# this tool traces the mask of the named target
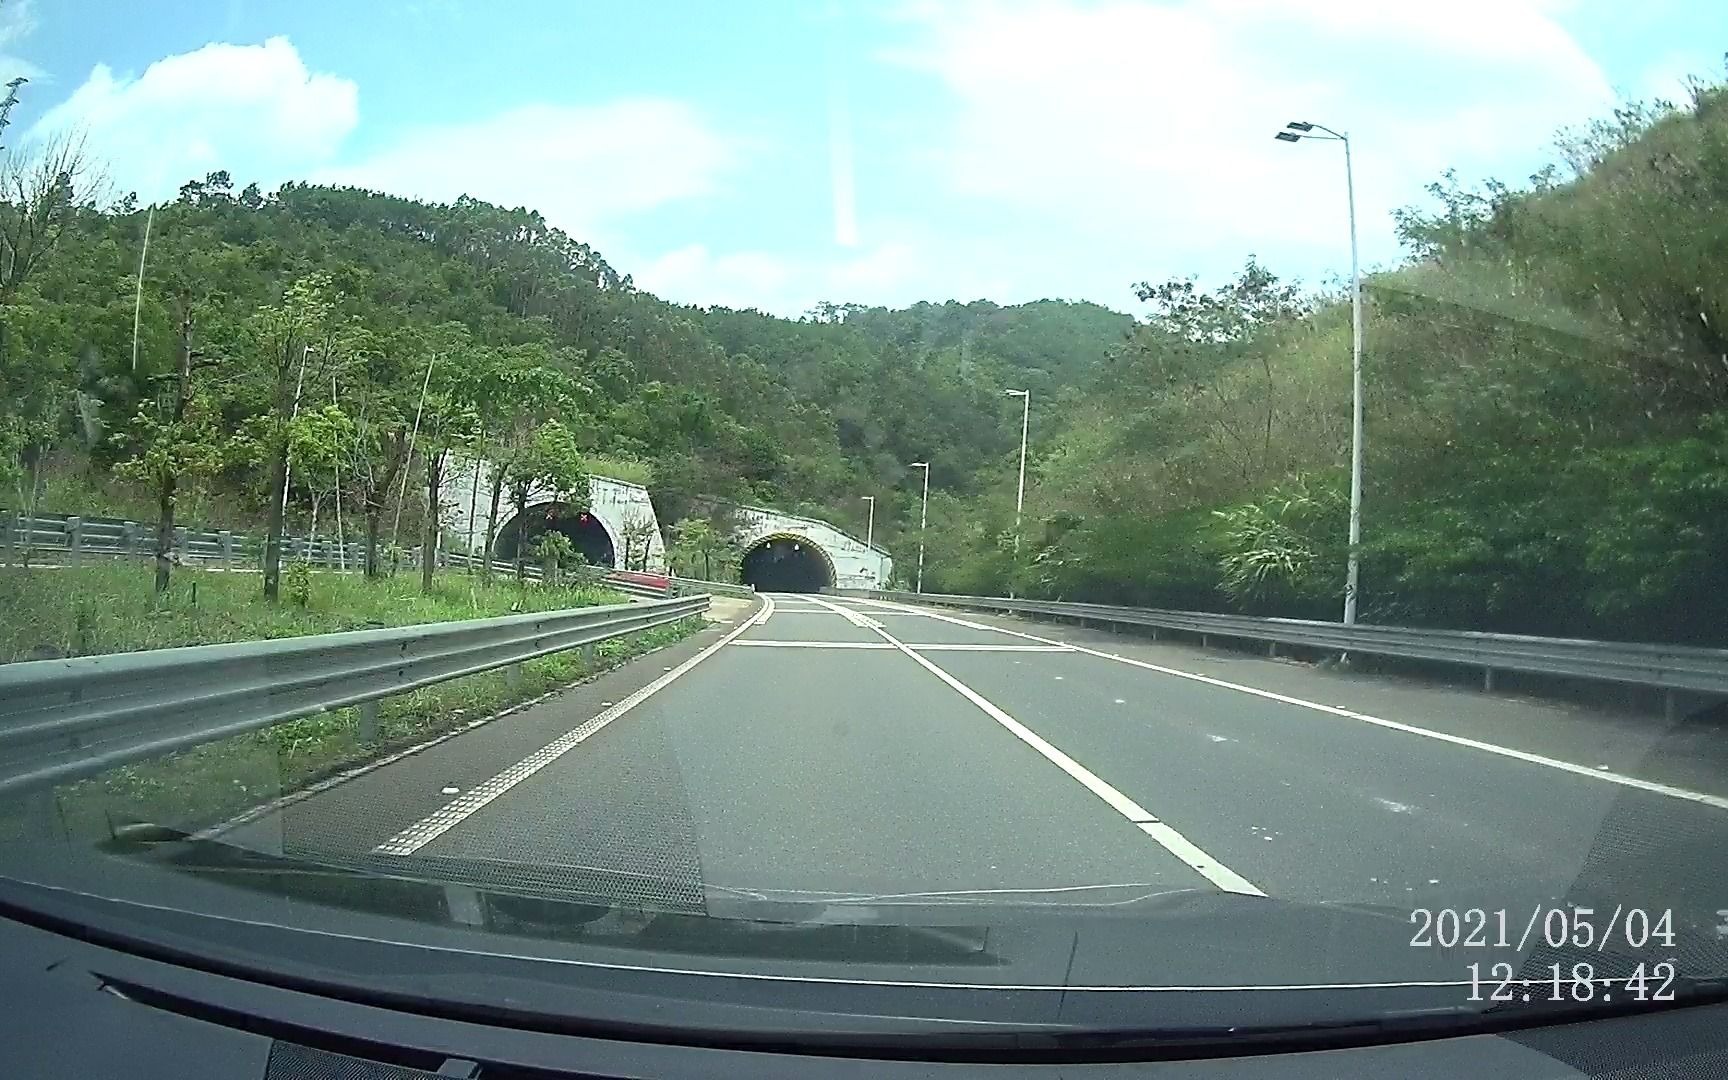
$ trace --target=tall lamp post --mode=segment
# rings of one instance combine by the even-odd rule
[[[923,492],[921,508],[918,561],[916,575],[915,592],[922,594],[922,577],[925,559],[925,540],[927,521],[929,482],[929,462],[912,462],[909,467],[923,469]]]
[[[1023,401],[1022,435],[1020,450],[1014,541],[1015,569],[1018,570],[1022,538],[1022,522],[1029,424],[1029,411],[1030,395],[1027,389],[1005,389],[1004,395],[1010,397],[1019,397]],[[1010,580],[1010,598],[1014,596],[1014,582]]]
[[[1312,122],[1290,122],[1284,131],[1276,132],[1275,139],[1292,143],[1308,139],[1342,142],[1344,149],[1351,257],[1352,301],[1352,411],[1351,478],[1349,525],[1349,545],[1343,619],[1346,625],[1356,623],[1359,579],[1359,549],[1361,537],[1361,508],[1363,481],[1363,438],[1364,416],[1362,364],[1363,346],[1363,323],[1362,292],[1358,251],[1351,143],[1348,135]]]
[[[874,504],[875,500],[875,496],[864,496],[860,498],[869,504],[869,512],[867,528],[866,547],[872,547],[873,543]]]

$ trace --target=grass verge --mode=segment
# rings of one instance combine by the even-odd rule
[[[111,821],[141,820],[186,829],[199,829],[344,770],[462,727],[515,704],[599,673],[697,632],[706,624],[699,616],[599,644],[591,667],[573,650],[525,662],[514,682],[501,670],[456,679],[381,701],[377,739],[367,744],[358,738],[358,710],[346,709],[304,718],[130,766],[56,789],[59,820],[74,838],[105,836]],[[309,606],[266,605],[257,596],[259,580],[250,574],[203,574],[195,606],[184,578],[166,603],[152,600],[148,566],[116,564],[70,570],[0,570],[0,658],[23,659],[44,646],[65,654],[120,651],[429,622],[619,602],[623,597],[601,589],[488,586],[453,576],[440,581],[433,596],[420,596],[417,577],[366,581],[356,577],[316,576]],[[26,828],[20,807],[0,808],[0,836]]]
[[[259,575],[177,567],[171,588],[160,597],[153,595],[153,569],[148,560],[114,560],[78,567],[0,567],[0,663],[45,656],[71,656],[273,638],[496,616],[519,611],[542,611],[625,602],[626,595],[600,587],[523,587],[495,577],[490,583],[448,570],[436,577],[432,594],[421,594],[418,572],[370,580],[356,574],[311,573],[305,605],[290,601],[291,585],[285,572],[281,602],[265,603]]]

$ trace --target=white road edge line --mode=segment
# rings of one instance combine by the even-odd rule
[[[1177,858],[1225,892],[1264,897],[1264,892],[1208,854],[1137,803],[953,676],[878,626],[876,630],[887,642],[911,658],[1114,809]]]
[[[1728,811],[1728,798],[1708,794],[1452,734],[1223,680],[1018,631],[976,623],[932,611],[872,599],[848,597],[856,602],[913,611],[929,617],[977,629],[983,629],[1048,644],[1062,645],[1070,650],[1189,680],[1435,740],[1585,777]]]
[[[844,642],[793,640],[741,639],[731,643],[732,647],[802,648],[825,649],[848,649],[891,650],[892,646],[884,642]]]
[[[396,834],[373,849],[374,854],[401,856],[411,855],[602,729],[716,653],[754,624],[755,618],[741,623],[719,640],[595,716],[520,761],[453,799],[438,810]],[[771,611],[773,602],[764,596],[765,610]]]
[[[763,626],[775,612],[775,604],[772,596],[764,593],[760,595],[764,605],[760,613],[744,623],[744,627]]]

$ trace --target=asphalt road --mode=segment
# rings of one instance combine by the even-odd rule
[[[1077,900],[1139,891],[1206,889],[1328,903],[1524,909],[1564,898],[1682,910],[1690,928],[1706,927],[1728,900],[1718,880],[1728,852],[1728,739],[1702,720],[1677,723],[1269,660],[1089,631],[846,598],[777,595],[671,650],[362,774],[228,831],[227,839],[259,848],[534,888],[602,888],[619,897],[699,911],[712,896],[975,894]]]

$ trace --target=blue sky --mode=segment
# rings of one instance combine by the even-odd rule
[[[461,194],[539,209],[647,288],[673,299],[799,313],[821,299],[900,305],[917,300],[1083,298],[1133,311],[1132,281],[1187,275],[1218,282],[1253,253],[1279,273],[1322,286],[1348,269],[1341,162],[1336,145],[1274,143],[1270,133],[1295,117],[1349,129],[1355,139],[1364,260],[1382,266],[1398,256],[1389,211],[1415,201],[1442,169],[1517,180],[1554,158],[1553,132],[1604,114],[1620,101],[1676,91],[1683,74],[1719,75],[1728,41],[1728,5],[1715,0],[1159,0],[987,0],[797,3],[786,0],[620,4],[450,0],[155,0],[151,3],[0,0],[0,75],[29,75],[14,121],[23,140],[77,130],[106,165],[113,189],[156,200],[214,167],[269,188],[289,178],[351,183],[444,201]]]

